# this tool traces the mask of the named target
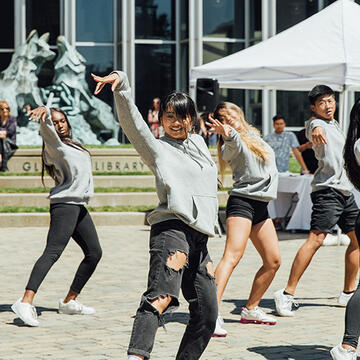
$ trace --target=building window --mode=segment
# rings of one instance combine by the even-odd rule
[[[89,86],[91,93],[95,90],[96,85],[90,74],[90,72],[100,76],[104,76],[109,74],[114,69],[113,56],[113,46],[78,46],[77,49],[86,60],[86,79]],[[103,91],[97,96],[102,100],[111,105],[113,102],[113,97],[111,91]]]
[[[102,1],[94,0],[76,0],[76,40],[79,42],[100,42],[102,43],[113,42],[113,1],[111,0]]]
[[[26,0],[26,32],[27,36],[34,28],[38,31],[39,36],[44,33],[49,32],[50,34],[49,45],[56,45],[56,40],[60,32],[60,0]]]
[[[0,32],[2,35],[0,38],[0,48],[13,49],[14,47],[14,0],[3,0],[1,3],[1,10],[2,18],[0,24]]]
[[[135,31],[137,39],[152,39],[175,40],[175,0],[136,0],[135,5]]]
[[[136,104],[145,119],[151,104],[153,98],[158,97],[162,98],[175,89],[175,45],[137,44],[135,50],[135,55],[136,93]]]
[[[244,42],[236,43],[238,42],[208,42],[208,41],[203,43],[203,63],[205,64],[219,59],[244,49]]]
[[[203,0],[203,35],[207,37],[230,38],[239,38],[243,39],[245,37],[244,20],[245,15],[244,0],[207,0]]]

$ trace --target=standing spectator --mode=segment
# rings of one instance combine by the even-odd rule
[[[314,174],[316,170],[318,167],[318,161],[315,156],[315,154],[312,148],[312,142],[307,139],[306,136],[305,132],[306,132],[305,128],[296,133],[297,139],[300,144],[299,148],[298,148],[302,155],[304,161],[311,174]],[[315,118],[315,116],[311,116],[309,120],[311,120]]]
[[[1,164],[0,171],[8,171],[7,164],[8,160],[12,157],[18,147],[16,145],[16,129],[17,123],[15,117],[11,116],[9,105],[6,101],[0,101],[0,162]]]
[[[163,135],[163,131],[159,121],[159,116],[158,118],[160,107],[160,98],[157,97],[153,99],[152,106],[148,113],[148,118],[147,118],[150,129],[156,139]]]
[[[298,148],[300,145],[294,133],[285,130],[286,123],[282,115],[275,115],[273,118],[273,122],[274,132],[264,137],[264,139],[273,149],[275,153],[276,159],[276,165],[279,172],[282,173],[289,171],[289,161],[290,149],[292,149],[295,157],[299,163],[304,173],[310,173],[306,165]]]

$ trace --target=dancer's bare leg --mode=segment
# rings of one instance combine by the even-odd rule
[[[224,291],[231,274],[236,266],[238,264],[244,253],[247,241],[250,235],[252,224],[251,220],[240,217],[229,217],[226,221],[227,234],[225,248],[223,256],[218,265],[215,271],[215,275],[217,287],[217,297],[219,306]]]
[[[298,251],[294,260],[292,266],[287,285],[285,291],[289,294],[294,295],[297,285],[301,277],[310,263],[314,255],[319,248],[322,244],[325,237],[326,237],[327,233],[316,230],[310,230],[309,236],[306,241],[301,247]]]
[[[280,252],[279,247],[277,234],[272,220],[268,219],[254,226],[253,226],[250,237],[256,249],[260,255],[264,263],[255,275],[250,294],[246,307],[249,311],[258,305],[265,292],[268,288],[281,264]]]

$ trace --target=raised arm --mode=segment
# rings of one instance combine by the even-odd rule
[[[209,122],[205,123],[212,128],[209,129],[209,132],[213,133],[217,133],[217,134],[222,136],[224,141],[225,146],[222,147],[222,156],[225,161],[229,161],[233,156],[242,146],[241,138],[238,132],[228,124],[222,124],[220,121],[209,116]]]
[[[127,76],[124,72],[116,71],[104,77],[100,77],[92,74],[93,79],[97,82],[95,94],[99,94],[103,87],[107,84],[111,84],[111,88],[114,94],[115,102],[120,125],[132,144],[146,163],[149,165],[154,163],[157,154],[161,151],[159,142],[155,138],[137,108],[133,100]]]
[[[64,146],[56,131],[51,118],[51,113],[49,107],[41,106],[37,108],[32,110],[28,113],[30,121],[36,121],[40,120],[40,133],[45,143],[50,146],[54,148]]]
[[[327,143],[326,134],[324,128],[320,125],[322,125],[322,120],[314,119],[313,120],[309,120],[306,124],[306,136],[313,144],[319,146],[328,144]]]

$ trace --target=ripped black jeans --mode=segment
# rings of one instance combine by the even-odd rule
[[[154,343],[155,335],[158,328],[161,316],[157,310],[151,305],[151,301],[162,296],[171,296],[172,300],[164,313],[179,307],[179,299],[180,288],[189,305],[190,318],[177,353],[176,360],[192,360],[199,359],[211,338],[214,330],[218,312],[217,305],[215,278],[208,272],[208,266],[213,266],[207,248],[207,236],[191,228],[180,220],[168,220],[152,226],[150,237],[150,265],[147,290],[143,295],[134,322],[129,346],[128,354],[137,354],[149,359]],[[179,270],[175,270],[167,265],[168,257],[178,251],[187,255],[186,264]]]

